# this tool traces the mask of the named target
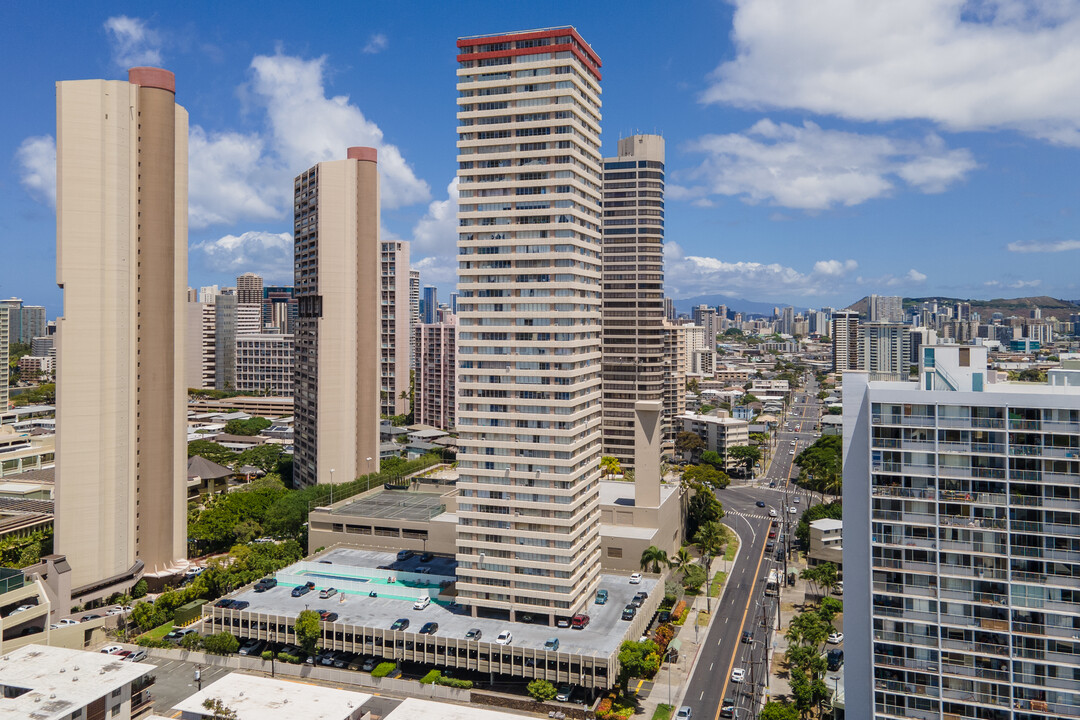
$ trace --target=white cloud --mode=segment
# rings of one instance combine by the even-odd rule
[[[56,147],[54,138],[50,136],[27,137],[16,150],[15,158],[19,165],[20,182],[35,199],[52,207],[56,205]]]
[[[388,47],[388,39],[386,35],[382,33],[376,33],[371,35],[368,42],[361,51],[367,54],[376,54],[384,50]]]
[[[447,185],[447,197],[443,200],[434,200],[429,204],[427,212],[413,227],[410,253],[412,258],[411,269],[420,270],[423,283],[452,283],[456,280],[458,227],[457,222],[458,198],[457,179],[456,177]]]
[[[992,280],[984,282],[984,286],[997,288],[1020,289],[1038,287],[1043,282],[1039,279],[1025,281],[1021,280],[1010,282],[1006,282],[998,280]]]
[[[728,262],[711,257],[686,255],[678,243],[670,241],[665,244],[665,275],[667,291],[675,297],[685,297],[707,294],[720,294],[740,296],[768,295],[773,296],[815,296],[836,294],[839,282],[859,267],[855,261],[824,260],[816,262],[810,272],[804,272],[776,263],[769,264],[742,261]]]
[[[1080,240],[1060,240],[1058,241],[1020,241],[1012,242],[1007,245],[1007,249],[1011,252],[1022,253],[1050,253],[1061,252],[1080,249]]]
[[[747,108],[790,108],[866,121],[927,119],[953,131],[1011,128],[1057,143],[1080,146],[1080,16],[1080,4],[1071,1],[1011,0],[924,0],[904,2],[867,2],[863,0],[820,0],[804,3],[781,0],[736,0],[732,34],[737,57],[718,66],[700,100],[706,103],[722,103]]]
[[[938,136],[932,134],[920,140],[908,140],[825,129],[809,121],[799,126],[762,119],[744,133],[704,136],[687,146],[690,151],[705,154],[699,167],[677,174],[679,185],[669,186],[669,195],[674,199],[706,199],[712,195],[735,196],[750,204],[762,203],[805,210],[822,210],[840,205],[851,206],[892,193],[898,180],[921,192],[941,192],[949,185],[963,179],[977,165],[967,149],[949,150]]]
[[[922,283],[927,279],[927,275],[914,269],[910,269],[905,277],[909,282],[916,283]]]
[[[864,277],[860,276],[855,279],[856,284],[865,286],[894,288],[902,286],[906,287],[921,284],[927,279],[927,275],[913,268],[903,275],[899,276],[888,274],[877,277]]]
[[[215,273],[231,273],[254,272],[261,275],[269,282],[291,283],[293,279],[293,241],[291,233],[274,233],[250,230],[239,235],[226,235],[215,240],[207,240],[191,245],[191,251],[199,256],[206,270]]]
[[[378,149],[381,202],[383,207],[394,208],[428,200],[430,195],[429,185],[417,178],[395,145],[385,142],[382,130],[364,116],[363,112],[345,95],[327,97],[324,85],[325,57],[308,60],[279,53],[272,56],[256,56],[251,63],[253,76],[250,88],[254,97],[266,112],[274,151],[288,170],[290,178],[317,162],[344,158],[348,146],[372,146]]]
[[[125,69],[136,66],[160,66],[163,62],[160,45],[161,41],[159,34],[147,27],[143,20],[120,15],[108,18],[104,24],[112,50],[113,60],[116,65]]]
[[[264,155],[265,141],[256,134],[226,133],[209,134],[199,126],[192,126],[189,136],[189,223],[192,228],[202,228],[215,224],[231,224],[241,220],[271,220],[283,218],[285,209],[290,204],[292,185],[286,173],[275,168],[273,161]]]

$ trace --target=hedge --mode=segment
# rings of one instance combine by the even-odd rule
[[[385,677],[394,672],[397,666],[396,663],[390,662],[383,662],[378,664],[372,672],[372,677]]]

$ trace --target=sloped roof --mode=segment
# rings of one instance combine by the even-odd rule
[[[198,455],[188,458],[188,478],[199,477],[205,479],[218,479],[231,476],[235,473],[230,468],[220,465]]]

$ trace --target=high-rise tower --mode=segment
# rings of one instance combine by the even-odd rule
[[[261,305],[264,299],[263,286],[263,278],[257,274],[248,272],[238,276],[236,280],[237,290],[237,302],[242,305],[249,304]]]
[[[662,401],[665,380],[664,351],[663,243],[664,239],[664,138],[657,135],[636,135],[618,140],[618,156],[604,159],[603,242],[603,453],[617,458],[623,466],[634,466],[635,424],[635,405],[639,400]],[[663,420],[669,427],[672,418],[664,414]]]
[[[186,391],[184,374],[187,274],[187,112],[175,102],[174,74],[157,68],[132,68],[127,81],[88,80],[57,82],[57,282],[64,292],[64,316],[58,320],[57,355],[56,551],[66,555],[71,567],[72,595],[85,598],[99,597],[131,583],[142,573],[168,573],[186,558]]]
[[[352,147],[344,160],[319,163],[294,180],[294,209],[295,296],[298,302],[294,393],[295,427],[294,484],[301,485],[349,482],[361,475],[379,470],[380,317],[380,260],[378,178],[375,148]]]
[[[598,584],[599,550],[601,187],[599,57],[571,26],[458,39],[459,336],[458,343],[459,520],[457,546],[459,600],[472,607],[552,618],[582,609]]]

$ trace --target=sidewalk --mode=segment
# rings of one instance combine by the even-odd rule
[[[809,583],[797,577],[795,586],[783,586],[780,599],[780,619],[781,629],[777,630],[774,625],[771,635],[772,644],[769,662],[770,673],[766,701],[779,698],[789,698],[791,692],[784,657],[789,645],[785,635],[793,617],[802,611],[802,606],[805,604]],[[798,574],[805,566],[805,561],[798,561],[793,565],[788,567],[793,570]]]
[[[722,606],[728,585],[726,579],[719,596],[711,599],[712,614],[708,619],[708,625],[697,625],[699,613],[705,613],[708,603],[706,594],[695,597],[690,605],[690,611],[684,625],[678,628],[675,638],[682,642],[677,663],[663,663],[654,677],[647,697],[639,699],[641,710],[638,716],[650,720],[659,704],[669,704],[676,708],[682,704],[686,682],[693,675],[702,643],[708,636],[712,623],[718,615],[717,608]],[[734,559],[729,563],[722,558],[713,559],[710,565],[709,578],[713,577],[717,571],[729,572],[737,562],[744,547],[744,539],[739,535],[739,546]]]

